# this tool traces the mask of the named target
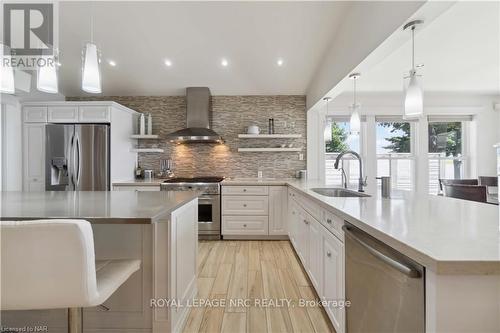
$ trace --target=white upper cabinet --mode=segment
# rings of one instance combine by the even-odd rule
[[[24,107],[23,110],[24,117],[24,122],[42,123],[46,123],[48,118],[47,117],[47,107],[41,106],[31,106],[29,107]]]
[[[106,123],[111,122],[111,118],[110,109],[108,106],[79,106],[79,122],[86,123]]]
[[[70,105],[63,106],[48,106],[48,122],[53,123],[66,123],[71,122],[73,123],[78,122],[78,106]]]

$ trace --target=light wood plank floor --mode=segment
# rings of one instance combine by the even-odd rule
[[[255,306],[258,299],[288,299],[297,305],[299,299],[313,300],[317,297],[289,241],[200,241],[198,261],[198,298],[216,300],[225,299],[226,303],[224,307],[200,307],[192,308],[185,325],[184,332],[228,332],[232,333],[291,332],[335,332],[322,307],[305,307],[293,306],[273,307]],[[229,299],[250,299],[250,306],[229,304]]]

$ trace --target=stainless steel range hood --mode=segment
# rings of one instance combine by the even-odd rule
[[[205,87],[186,87],[187,109],[186,115],[187,121],[186,128],[181,130],[176,131],[168,135],[168,139],[172,142],[179,143],[223,143],[222,137],[210,128],[212,120],[211,97],[209,88]]]

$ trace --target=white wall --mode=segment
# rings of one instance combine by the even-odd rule
[[[307,89],[307,109],[311,108],[377,48],[395,31],[399,29],[426,1],[354,1],[350,8],[323,59],[316,70],[314,77]]]

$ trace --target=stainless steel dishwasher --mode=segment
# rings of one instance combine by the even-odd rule
[[[424,267],[359,229],[347,223],[343,227],[345,234],[345,248],[346,258],[345,265],[346,299],[352,303],[346,309],[346,333],[391,332],[425,332],[425,272]]]

